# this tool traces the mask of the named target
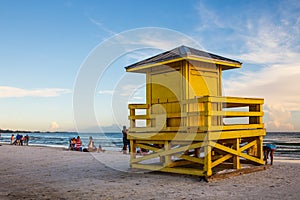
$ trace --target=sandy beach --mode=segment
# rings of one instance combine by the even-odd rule
[[[199,180],[199,177],[183,175],[153,172],[143,172],[129,169],[128,164],[129,156],[118,152],[91,153],[77,152],[69,151],[57,148],[26,146],[20,146],[2,145],[0,148],[0,200],[17,199],[119,199],[234,199],[300,199],[300,167],[299,160],[275,160],[274,165],[267,170],[257,172],[208,183]]]

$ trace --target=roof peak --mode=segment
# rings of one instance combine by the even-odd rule
[[[180,53],[182,54],[186,54],[187,55],[191,53],[190,51],[190,47],[184,46],[186,45],[182,45],[178,47],[176,48],[178,48]]]

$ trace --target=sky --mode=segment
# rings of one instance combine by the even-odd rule
[[[254,97],[264,98],[264,124],[268,131],[300,131],[300,92],[298,85],[300,78],[300,5],[296,0],[275,0],[271,1],[257,0],[186,0],[143,1],[135,0],[87,0],[42,0],[0,0],[0,129],[54,131],[98,132],[100,127],[105,131],[115,131],[123,125],[129,125],[127,103],[143,102],[145,98],[144,75],[126,73],[124,67],[155,54],[174,48],[182,44],[240,61],[244,64],[241,69],[227,70],[223,75],[223,96]],[[89,75],[84,76],[91,59],[99,58],[97,71],[89,71]],[[120,41],[124,51],[111,48],[116,41]]]

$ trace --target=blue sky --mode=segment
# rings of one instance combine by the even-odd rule
[[[191,0],[185,1],[174,0],[158,1],[111,1],[86,1],[74,0],[42,1],[0,0],[0,129],[63,130],[98,131],[97,126],[109,127],[127,124],[127,102],[143,101],[143,76],[125,74],[124,66],[149,56],[178,46],[181,41],[162,41],[146,32],[141,42],[150,49],[128,53],[114,60],[97,84],[94,93],[94,110],[98,124],[84,119],[79,127],[74,117],[73,96],[78,75],[84,64],[94,50],[102,43],[113,38],[118,34],[138,28],[155,27],[176,31],[192,38],[203,50],[242,61],[244,68],[225,72],[223,78],[225,96],[261,97],[265,99],[265,116],[264,121],[268,131],[300,131],[300,91],[297,84],[300,77],[300,5],[296,0],[276,1],[251,0],[247,1],[232,0],[226,1]],[[132,94],[134,83],[138,83],[142,86]],[[117,93],[112,92],[121,85],[122,92]],[[131,82],[122,82],[124,77],[130,77]],[[118,100],[125,101],[121,104]]]

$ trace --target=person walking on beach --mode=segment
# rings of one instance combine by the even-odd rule
[[[127,152],[127,145],[129,145],[129,142],[127,138],[128,129],[126,129],[126,126],[123,126],[122,135],[123,133],[123,149],[122,149],[124,154],[128,153]],[[129,150],[130,152],[130,149]]]
[[[276,145],[274,144],[269,144],[269,143],[263,146],[264,159],[266,165],[267,163],[268,165],[268,158],[270,154],[271,163],[269,164],[273,165],[273,163],[274,153],[276,149]]]

